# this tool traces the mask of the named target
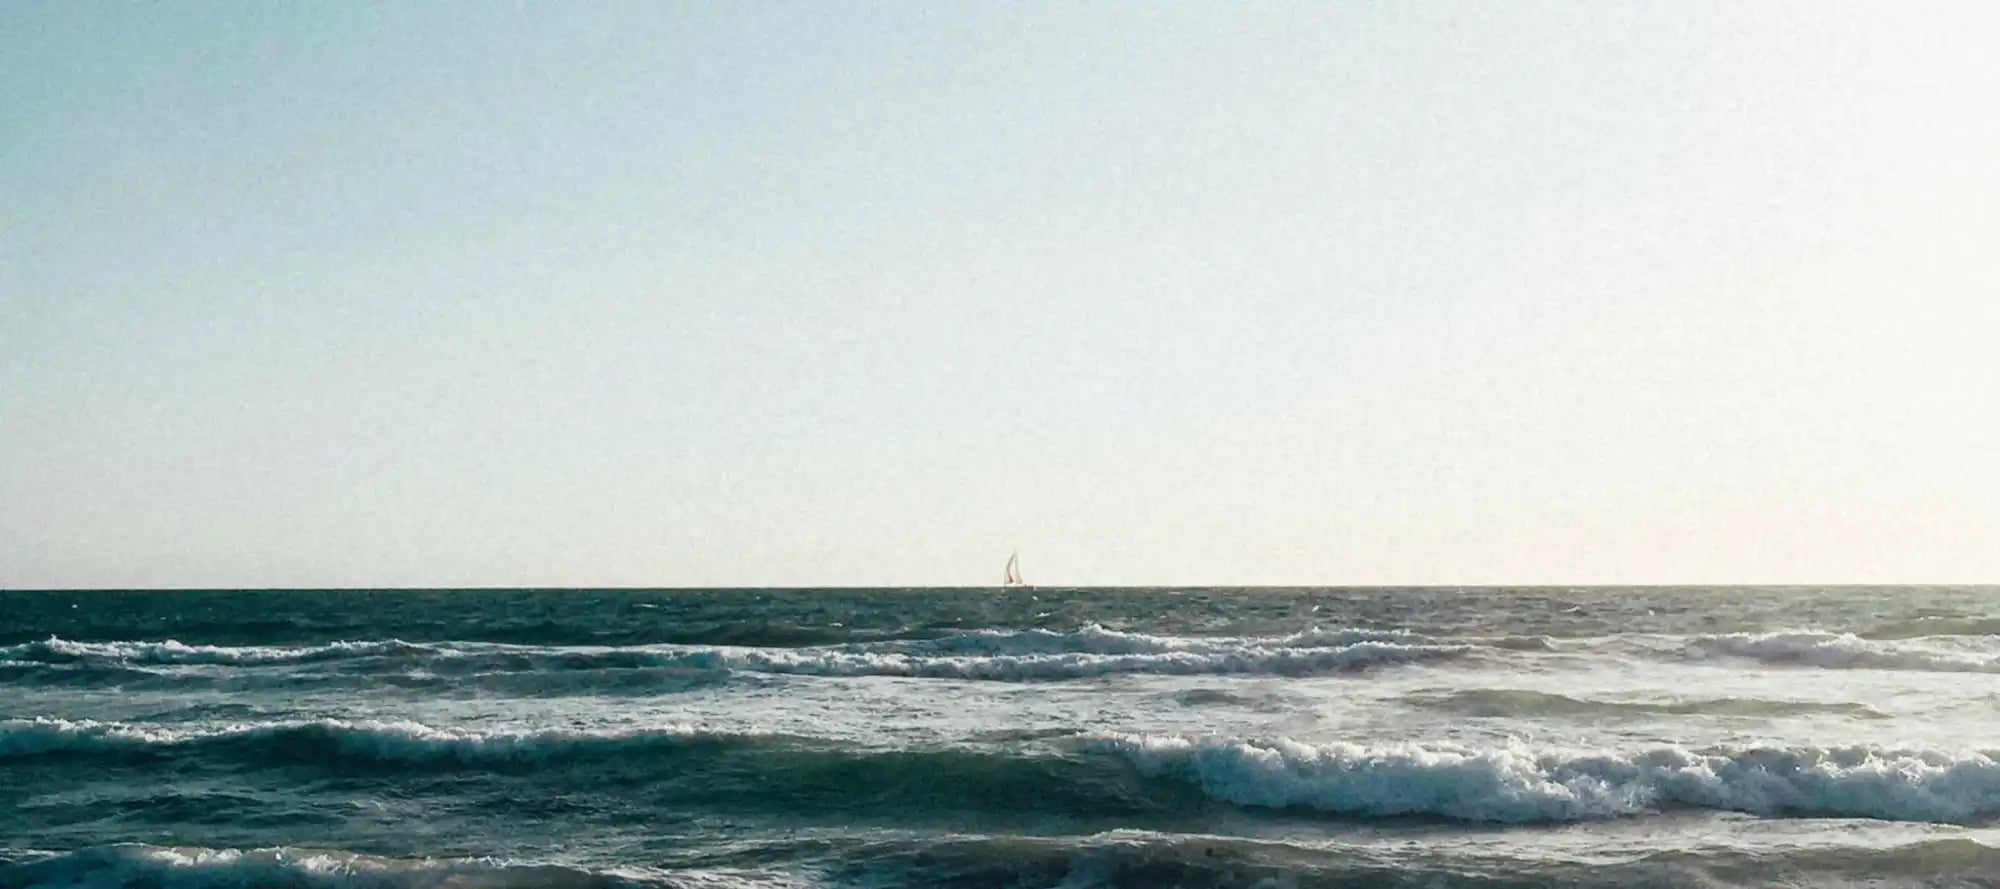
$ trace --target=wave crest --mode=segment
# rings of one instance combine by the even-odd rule
[[[825,676],[883,676],[1002,681],[1074,679],[1117,674],[1203,675],[1216,674],[1309,675],[1364,670],[1370,668],[1461,657],[1473,650],[1469,646],[1410,644],[1381,641],[1360,641],[1342,645],[1287,647],[1243,644],[1140,653],[1063,652],[1059,653],[930,656],[866,651],[756,650],[690,652],[678,656],[684,665],[746,672]]]
[[[1412,745],[1373,747],[1340,743],[1314,745],[1287,739],[1264,741],[1109,735],[1092,740],[1095,747],[1121,755],[1147,776],[1170,776],[1194,783],[1209,797],[1239,805],[1367,816],[1435,816],[1485,822],[1557,822],[1637,815],[1674,807],[1736,811],[1762,815],[1845,816],[1907,821],[1974,822],[2000,813],[2000,765],[1988,755],[1850,748],[1762,748],[1702,753],[1667,746],[1633,754],[1514,746],[1489,749]]]
[[[97,666],[158,665],[291,666],[335,661],[350,662],[349,671],[402,674],[419,667],[435,675],[659,669],[689,673],[728,672],[836,677],[881,676],[1004,681],[1073,679],[1124,673],[1185,675],[1206,674],[1310,675],[1458,657],[1478,649],[1476,645],[1435,643],[1405,632],[1355,629],[1312,630],[1275,637],[1174,637],[1122,632],[1091,625],[1076,630],[972,631],[936,638],[801,648],[755,648],[720,646],[543,647],[482,643],[413,643],[396,640],[343,642],[297,647],[224,647],[165,642],[74,642],[57,638],[0,648],[0,662]]]
[[[1682,651],[1687,658],[1706,659],[1721,657],[1745,658],[1767,664],[1805,666],[1827,669],[1869,669],[1914,671],[2000,673],[2000,656],[1906,640],[1894,641],[1866,639],[1850,633],[1801,631],[1758,634],[1729,634],[1698,636],[1688,639]]]
[[[584,787],[595,777],[626,784],[636,775],[672,776],[655,793],[711,794],[724,784],[787,810],[864,807],[993,806],[1005,811],[1125,813],[1177,811],[1209,801],[1348,816],[1415,816],[1489,822],[1563,822],[1650,814],[1678,807],[1777,816],[1842,816],[1891,820],[1972,823],[2000,816],[2000,765],[1990,753],[1876,748],[1790,748],[1591,750],[1515,745],[1487,748],[1419,744],[1388,746],[1172,736],[1093,735],[913,749],[856,746],[796,737],[713,732],[692,725],[609,730],[471,731],[402,723],[320,721],[254,725],[199,731],[154,726],[45,720],[0,723],[0,763],[44,757],[201,758],[249,768],[341,765],[397,769],[564,770]]]
[[[411,722],[323,720],[234,726],[207,730],[187,730],[157,726],[41,718],[0,723],[0,760],[62,754],[119,754],[164,755],[185,750],[247,749],[251,758],[313,761],[351,758],[400,764],[499,764],[544,762],[556,759],[611,755],[647,748],[674,747],[701,740],[747,739],[751,737],[710,732],[686,725],[603,732],[572,730],[503,731],[484,732],[433,727]]]
[[[24,887],[141,886],[168,889],[207,889],[211,887],[281,886],[296,889],[622,889],[736,889],[740,887],[790,885],[774,875],[752,875],[723,872],[664,873],[637,871],[602,871],[562,865],[519,863],[496,859],[396,859],[349,852],[282,848],[249,850],[139,845],[118,845],[85,849],[16,863],[0,862],[0,885]]]
[[[314,646],[230,646],[192,645],[170,639],[156,642],[76,642],[53,636],[45,640],[0,647],[0,661],[53,664],[64,664],[94,661],[158,665],[218,664],[243,666],[293,664],[366,657],[433,655],[443,650],[438,646],[392,640],[378,641],[338,641]]]

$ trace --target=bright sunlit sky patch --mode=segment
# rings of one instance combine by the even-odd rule
[[[355,4],[21,4],[0,11],[0,586],[990,584],[1017,546],[1029,580],[1046,583],[1550,583],[1992,581],[2000,576],[2000,115],[2000,3],[723,3]]]

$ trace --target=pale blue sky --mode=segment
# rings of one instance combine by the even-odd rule
[[[991,584],[1014,547],[1036,582],[1229,584],[1995,581],[2000,578],[2000,262],[2000,4],[1670,3],[1023,3],[465,4],[16,4],[0,12],[0,586]]]

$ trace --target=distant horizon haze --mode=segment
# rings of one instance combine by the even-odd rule
[[[1010,550],[1036,585],[1309,586],[1989,583],[2000,579],[2000,115],[2000,3],[1141,4],[514,4],[501,9],[373,0],[346,4],[224,7],[30,3],[0,12],[0,588],[771,587],[997,585]]]

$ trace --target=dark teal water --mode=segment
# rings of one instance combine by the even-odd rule
[[[1282,886],[2000,884],[2000,740],[2000,589],[1901,588],[36,592],[0,593],[0,886],[380,885]]]

